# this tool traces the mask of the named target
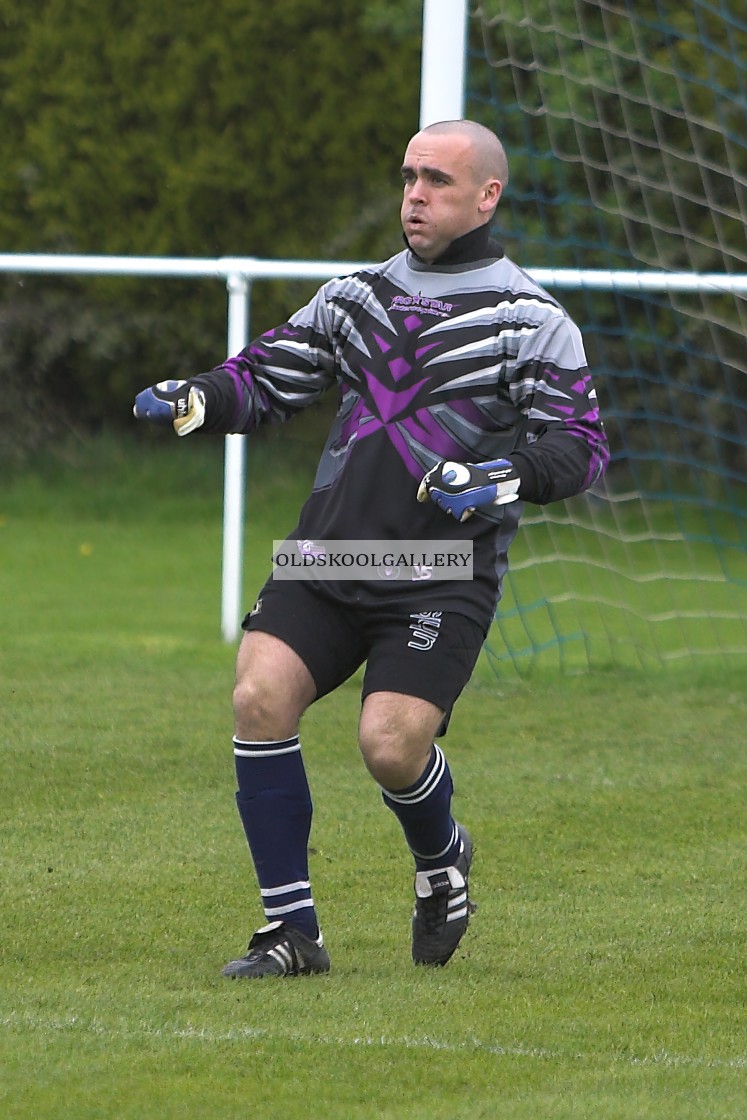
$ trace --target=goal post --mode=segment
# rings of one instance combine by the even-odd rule
[[[420,109],[419,122],[421,127],[443,120],[463,119],[464,115],[467,57],[467,31],[468,21],[467,0],[423,0]]]

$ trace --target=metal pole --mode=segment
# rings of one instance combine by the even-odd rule
[[[462,119],[464,115],[467,31],[467,0],[424,0],[421,75],[420,128],[438,121]]]
[[[236,642],[240,632],[242,580],[246,458],[246,437],[238,434],[230,434],[225,437],[224,450],[223,560],[222,567],[221,630],[225,642]],[[228,358],[243,350],[249,340],[249,304],[250,282],[245,274],[234,272],[227,277],[228,302],[228,323],[227,340]]]

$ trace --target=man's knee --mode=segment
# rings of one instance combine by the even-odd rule
[[[268,741],[289,738],[297,733],[300,717],[315,697],[315,689],[313,680],[300,658],[284,643],[270,635],[259,632],[250,632],[244,636],[237,659],[236,678],[233,695],[233,705],[236,736],[245,741]]]
[[[233,709],[237,736],[248,741],[270,740],[288,737],[296,731],[282,718],[283,708],[282,698],[276,693],[276,686],[258,676],[253,676],[250,672],[246,672],[236,681],[233,693]]]
[[[362,708],[359,732],[359,746],[367,768],[376,781],[386,789],[402,789],[415,783],[423,772],[431,753],[434,737],[444,714],[434,705],[418,698],[391,693],[373,693],[367,697]]]

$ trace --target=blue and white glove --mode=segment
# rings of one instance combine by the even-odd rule
[[[445,461],[438,464],[425,475],[419,486],[417,497],[420,502],[431,500],[443,510],[461,522],[466,521],[476,509],[493,505],[503,505],[517,500],[520,480],[511,462],[505,458],[476,464]]]
[[[201,426],[205,418],[205,394],[186,380],[167,380],[145,389],[137,395],[133,410],[134,416],[139,419],[144,419],[159,425],[172,425],[178,436],[185,436]]]

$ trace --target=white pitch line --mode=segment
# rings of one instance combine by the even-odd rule
[[[0,1020],[0,1027],[64,1032],[73,1030],[108,1037],[131,1038],[158,1037],[191,1040],[210,1044],[263,1039],[274,1041],[309,1043],[337,1048],[349,1047],[388,1048],[456,1053],[475,1052],[499,1057],[526,1058],[547,1061],[597,1062],[603,1061],[634,1066],[697,1067],[742,1070],[747,1069],[747,1057],[727,1059],[675,1054],[662,1050],[647,1056],[588,1054],[535,1047],[504,1046],[496,1042],[475,1038],[455,1043],[429,1037],[391,1036],[353,1036],[349,1037],[306,1034],[274,1029],[243,1027],[218,1032],[206,1027],[141,1027],[137,1030],[109,1026],[97,1019],[84,1020],[74,1015],[64,1019],[44,1019],[14,1014]]]

